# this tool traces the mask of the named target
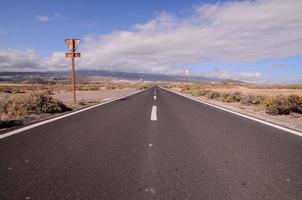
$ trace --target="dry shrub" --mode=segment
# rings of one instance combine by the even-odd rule
[[[258,105],[262,104],[265,99],[265,97],[261,95],[253,96],[255,95],[250,95],[246,96],[243,96],[241,100],[241,103],[245,105]]]
[[[98,85],[94,85],[87,84],[83,85],[79,85],[77,88],[78,90],[83,91],[96,91],[100,90],[100,87]]]
[[[109,84],[111,85],[107,85],[106,88],[106,89],[111,90],[117,89],[116,88],[116,86]]]
[[[276,115],[280,115],[284,114],[287,115],[293,112],[302,114],[302,96],[297,95],[293,95],[285,96],[280,95],[273,98],[266,99],[263,104],[264,104],[266,111],[269,114]]]
[[[182,87],[181,91],[179,92],[184,93],[190,93],[192,91],[187,87]]]
[[[145,84],[143,85],[138,86],[139,91],[140,90],[143,90],[151,88],[151,85]]]
[[[224,93],[222,96],[222,100],[225,102],[229,103],[236,102],[240,102],[243,97],[244,96],[240,93],[242,92],[237,92],[233,93]]]
[[[268,98],[262,103],[264,104],[266,113],[273,115],[287,115],[291,113],[291,106],[290,102],[289,102],[287,97],[283,96],[279,95],[281,96],[279,96],[272,98]]]
[[[22,86],[5,86],[1,85],[0,88],[0,93],[3,93],[1,92],[6,93],[26,93],[24,92],[28,89],[32,89],[30,88],[29,88]]]
[[[210,99],[219,99],[221,94],[219,92],[211,91],[207,91],[209,92],[205,91],[205,96]]]
[[[296,95],[289,95],[288,98],[289,103],[290,103],[292,113],[293,112],[302,114],[302,96]]]
[[[202,91],[200,90],[193,90],[189,92],[192,94],[190,95],[198,97],[199,96],[203,96]]]
[[[48,94],[46,93],[37,92],[33,92],[27,94],[14,96],[3,103],[3,111],[2,118],[20,118],[25,117],[36,114],[49,113],[59,113],[71,110],[71,109],[67,107],[64,103],[53,98]]]

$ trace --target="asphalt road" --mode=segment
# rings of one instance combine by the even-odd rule
[[[302,200],[302,137],[297,136],[277,129],[185,98],[158,88],[154,100],[154,88],[141,93],[34,128],[0,140],[0,199],[129,199],[196,200],[246,200],[258,199],[285,200]],[[151,108],[156,105],[156,109]]]

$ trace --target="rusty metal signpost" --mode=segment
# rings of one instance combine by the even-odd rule
[[[65,42],[71,52],[72,53],[66,53],[66,58],[71,58],[72,70],[72,74],[73,92],[73,100],[75,104],[76,102],[76,81],[75,64],[75,57],[79,57],[81,56],[80,53],[77,53],[75,52],[80,42],[80,40],[78,39],[65,39]]]

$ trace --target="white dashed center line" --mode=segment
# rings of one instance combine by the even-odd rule
[[[154,95],[154,99],[155,101],[157,97],[155,96],[157,95]]]
[[[152,106],[151,117],[151,121],[157,121],[157,106]]]

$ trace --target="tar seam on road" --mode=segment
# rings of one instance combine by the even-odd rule
[[[292,134],[297,135],[302,137],[302,132],[288,128],[266,121],[250,116],[245,114],[234,111],[218,106],[211,103],[205,102],[201,100],[181,94],[177,92],[163,88],[162,89],[167,91],[184,97],[200,103],[216,108],[233,114],[249,119],[266,125],[273,127],[278,129]]]
[[[5,133],[0,135],[0,139],[2,139],[21,132],[34,128],[60,119],[79,113],[80,113],[84,111],[89,110],[96,107],[113,102],[117,100],[125,98],[139,93],[144,91],[146,90],[142,90],[140,91],[136,91],[128,95],[127,95],[120,97],[114,98],[108,101],[104,102],[85,108],[79,110],[66,114],[56,117],[46,120],[30,125]]]
[[[157,106],[153,105],[152,107],[151,114],[151,121],[157,121]]]

